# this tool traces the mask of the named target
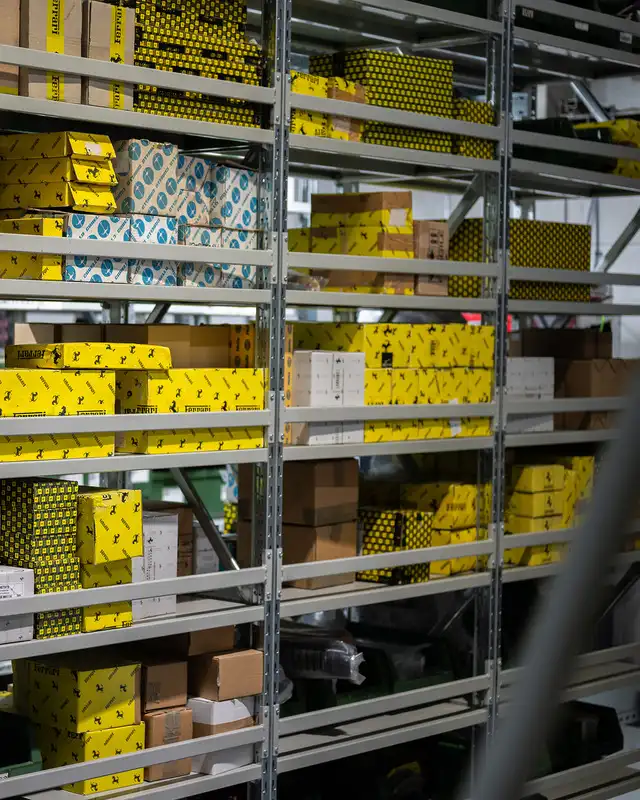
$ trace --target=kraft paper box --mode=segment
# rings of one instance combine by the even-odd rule
[[[142,664],[142,706],[144,713],[187,705],[187,661],[155,661]]]
[[[412,204],[412,192],[400,191],[384,192],[331,194],[312,194],[311,223],[312,228],[343,226],[357,227],[370,226],[381,228],[395,228],[396,233],[413,233]]]
[[[138,752],[144,749],[145,739],[145,723],[140,723],[109,730],[99,730],[83,733],[77,733],[57,727],[37,726],[36,737],[43,756],[43,767],[46,769],[77,764],[99,758],[105,758]],[[143,769],[135,769],[67,784],[62,789],[81,795],[89,795],[105,791],[139,785],[143,783]]]
[[[65,222],[65,234],[66,238],[85,239],[99,239],[105,241],[130,242],[130,218],[125,216],[112,216],[75,213],[67,215]],[[64,281],[86,281],[110,283],[127,283],[128,259],[79,256],[67,256],[64,271]]]
[[[177,222],[175,217],[169,217],[145,215],[131,215],[130,242],[174,245],[178,243],[177,230]],[[168,260],[154,260],[130,259],[128,267],[128,282],[134,284],[175,286],[177,282],[177,262]]]
[[[32,49],[74,56],[81,56],[82,22],[82,13],[81,0],[22,0],[20,19],[20,45]],[[81,76],[36,70],[21,67],[19,82],[21,95],[35,98],[74,103],[81,103]]]
[[[2,27],[0,31],[0,45],[20,46],[20,0],[0,0],[0,17],[3,21]],[[19,69],[17,65],[1,64],[0,69],[0,93],[18,95]]]
[[[134,64],[135,10],[131,8],[111,6],[96,0],[85,0],[83,9],[84,19],[84,35],[82,45],[82,55],[89,58],[121,64]],[[86,105],[99,106],[122,110],[133,110],[133,85],[117,81],[111,81],[92,78],[82,78],[82,102]]]
[[[152,142],[146,139],[132,139],[115,142],[116,155],[115,168],[118,179],[118,186],[113,190],[118,211],[126,213],[175,216],[178,200],[178,187],[177,178],[178,150],[175,144]]]
[[[171,365],[171,357],[169,348],[160,346],[149,346],[142,344],[128,344],[91,342],[67,343],[58,344],[18,345],[10,345],[6,347],[5,357],[6,367],[67,370],[93,370],[101,371],[113,369],[136,370],[159,369],[169,369]]]
[[[210,222],[211,226],[230,228],[240,228],[246,230],[256,230],[260,227],[258,195],[258,174],[250,170],[232,166],[218,165],[213,165],[211,171],[211,180],[212,184]]]
[[[0,566],[0,597],[4,599],[12,599],[34,595],[34,574],[32,569],[7,566]],[[3,617],[0,621],[0,645],[33,639],[33,614],[23,614],[10,617]]]
[[[193,738],[193,730],[192,711],[188,708],[173,708],[173,709],[155,711],[145,714],[144,720],[146,732],[146,749],[189,740]],[[192,758],[185,758],[178,760],[154,765],[145,768],[144,775],[145,781],[150,782],[189,775],[192,769]]]
[[[142,516],[142,499],[140,490],[101,491],[82,487],[78,499],[78,555],[83,563],[94,564],[134,557],[143,555]]]
[[[207,655],[195,657],[189,661],[189,691],[191,695],[218,701],[256,695],[262,692],[263,682],[263,652],[258,650],[245,650],[217,655]]]
[[[85,654],[78,653],[29,660],[28,681],[31,697],[31,704],[28,713],[33,722],[56,725],[77,733],[81,733],[138,724],[140,717],[140,664],[92,651]]]

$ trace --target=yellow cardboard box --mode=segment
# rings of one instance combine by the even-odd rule
[[[141,723],[108,730],[100,730],[82,733],[77,733],[59,728],[38,725],[36,735],[43,759],[43,767],[47,769],[87,762],[96,759],[105,758],[142,751],[145,744],[145,723]],[[143,784],[144,770],[141,768],[80,781],[62,786],[64,790],[83,795],[89,795]]]
[[[514,492],[507,501],[507,512],[516,516],[534,518],[551,517],[559,515],[563,513],[563,505],[564,491],[552,491],[548,492],[538,492],[534,493],[522,492]]]
[[[577,494],[576,501],[585,500],[591,497],[595,472],[595,458],[592,456],[569,456],[558,459],[559,463],[572,470],[576,473],[576,490]]]
[[[470,543],[487,539],[487,528],[470,528],[451,531],[451,544],[457,544]],[[458,574],[475,570],[478,565],[478,557],[474,556],[465,556],[451,559],[451,574]]]
[[[365,405],[390,405],[392,401],[392,376],[395,371],[388,369],[365,369],[365,384],[364,389]]]
[[[506,534],[520,534],[544,531],[552,531],[562,529],[562,515],[548,516],[539,518],[518,516],[510,512],[506,517],[505,528]]]
[[[132,607],[131,601],[117,601],[119,602],[106,603],[94,605],[82,608],[82,632],[91,632],[110,629],[129,627],[133,624]]]
[[[8,184],[0,187],[0,207],[8,209],[26,209],[30,208],[47,209],[71,209],[88,213],[110,213],[116,210],[116,203],[110,186],[93,185],[60,181],[46,184]]]
[[[0,161],[0,184],[15,184],[26,185],[30,184],[75,183],[109,186],[117,186],[117,176],[110,160],[101,161],[91,160],[74,156],[67,157],[5,161]]]
[[[440,324],[418,325],[413,326],[417,342],[410,365],[419,368],[441,368],[470,367],[472,359],[469,344],[469,330],[472,326],[464,324],[454,323],[450,324]]]
[[[311,96],[326,98],[328,89],[329,82],[327,78],[291,70],[291,92]]]
[[[0,279],[62,280],[64,259],[60,256],[33,253],[1,252],[0,257]],[[24,217],[26,218],[0,220],[0,233],[13,233],[37,235],[63,236],[63,217]]]
[[[413,241],[413,231],[402,227],[383,230],[379,227],[355,227],[348,225],[338,229],[339,252],[349,255],[371,256],[391,258],[414,258]]]
[[[570,528],[575,524],[576,508],[578,501],[578,491],[579,475],[577,471],[572,469],[565,469],[564,478],[564,487],[561,493],[562,497],[562,506],[561,510],[562,518],[562,528]]]
[[[125,433],[117,439],[116,452],[143,454],[184,453],[226,451],[259,448],[264,446],[264,433],[262,427],[251,427],[247,428],[228,428],[212,429],[208,428]]]
[[[341,252],[340,247],[340,242],[337,228],[323,228],[313,227],[311,230],[310,252],[325,254],[337,254]],[[307,134],[310,135],[322,135],[318,133]]]
[[[548,545],[544,546],[536,546],[525,548],[513,548],[505,550],[504,557],[505,564],[513,566],[540,566],[552,563],[557,560],[555,553],[557,552],[554,545]]]
[[[493,394],[494,373],[493,370],[486,368],[476,368],[468,370],[468,402],[472,404],[491,402]]]
[[[46,416],[90,414],[113,414],[115,410],[115,373],[111,371],[96,370],[76,372],[57,370],[21,369],[0,369],[0,415],[4,417],[11,416]]]
[[[462,437],[473,437],[477,436],[484,437],[488,437],[493,434],[492,425],[492,420],[489,418],[462,418]]]
[[[103,343],[95,342],[81,342],[79,343],[44,344],[27,344],[7,345],[5,353],[6,365],[10,367],[23,368],[54,369],[148,370],[166,370],[171,368],[171,352],[168,347],[137,344]]]
[[[142,513],[142,496],[140,490],[120,490],[106,491],[99,489],[93,490],[87,487],[80,487],[78,498],[78,555],[82,563],[95,564],[143,556]]]
[[[140,720],[140,664],[118,659],[112,655],[106,656],[98,651],[30,660],[29,675],[29,687],[32,705],[29,710],[29,716],[34,722],[55,725],[70,731],[81,733],[138,724]]]
[[[132,583],[132,569],[131,558],[114,561],[105,562],[97,564],[82,563],[80,569],[81,584],[83,588],[94,588],[128,584]]]
[[[311,252],[311,228],[307,227],[305,228],[290,228],[288,231],[288,248],[289,252]]]
[[[475,369],[480,368],[486,368],[493,369],[495,362],[495,327],[487,325],[468,325],[466,330],[470,360],[469,366]]]
[[[515,465],[512,469],[511,482],[513,491],[532,493],[540,492],[561,491],[564,486],[564,469],[563,465],[548,464],[546,465]]]
[[[452,573],[452,567],[451,560],[433,561],[429,563],[429,578],[434,578],[449,577]]]
[[[391,369],[391,378],[392,382],[391,391],[391,402],[395,405],[411,405],[420,403],[420,371],[416,369],[405,368]]]
[[[67,435],[5,436],[0,437],[0,462],[65,460],[70,459],[85,459],[109,457],[114,455],[115,439],[114,434],[71,434]]]
[[[4,135],[0,141],[0,158],[5,160],[26,159],[40,159],[76,156],[91,160],[115,159],[115,150],[108,136],[103,135],[74,132],[55,132],[53,133],[21,134]]]
[[[408,343],[412,334],[411,325],[340,323],[297,323],[294,329],[294,349],[317,349],[350,352],[363,352],[365,356],[365,367],[371,369],[386,368],[409,367],[412,347]]]
[[[163,413],[256,410],[263,409],[265,401],[264,370],[238,368],[218,369],[180,369],[124,372],[119,375],[117,391],[117,402],[120,413]]]
[[[433,525],[435,529],[457,530],[475,528],[479,520],[485,524],[490,510],[490,486],[480,487],[470,484],[426,483],[404,486],[402,493],[402,503],[406,507],[435,512]]]

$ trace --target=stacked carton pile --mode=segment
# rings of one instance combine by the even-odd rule
[[[246,5],[242,1],[208,2],[201,0],[186,0],[158,3],[147,0],[136,0],[136,26],[135,65],[259,86],[262,78],[262,52],[258,45],[248,41],[245,34],[247,15]],[[140,85],[136,92],[134,108],[149,113],[259,128],[260,120],[256,108],[248,102],[204,95],[200,93],[161,89],[153,86]]]
[[[312,56],[310,60],[310,71],[314,74],[327,77],[338,76],[360,84],[366,88],[366,102],[372,105],[449,118],[453,117],[453,62],[373,50],[357,50],[329,55]],[[364,126],[363,141],[368,143],[442,152],[452,152],[452,135],[376,122],[366,122]]]
[[[453,114],[455,119],[473,123],[491,125],[494,121],[494,114],[492,106],[488,103],[462,98],[454,98]],[[474,137],[453,135],[453,152],[458,155],[474,158],[491,159],[495,157],[495,147],[492,142]]]
[[[297,134],[326,137],[341,140],[359,142],[362,138],[363,123],[359,120],[344,116],[330,115],[312,111],[306,111],[293,108],[291,124],[291,132]],[[327,78],[316,75],[311,75],[293,71],[291,75],[291,93],[365,104],[365,87],[340,77]]]

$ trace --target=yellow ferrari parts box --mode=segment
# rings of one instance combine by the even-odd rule
[[[29,661],[28,682],[31,701],[28,714],[33,721],[57,726],[78,733],[116,728],[137,724],[140,720],[140,664],[106,658],[92,653],[86,655],[75,653],[68,657],[57,656]]]
[[[60,256],[31,253],[3,252],[0,255],[0,279],[62,280],[63,273],[64,257]],[[12,233],[61,237],[63,233],[63,217],[27,217],[20,219],[8,219],[0,221],[0,233]]]
[[[305,95],[326,98],[327,96],[329,82],[327,78],[291,70],[291,92]]]
[[[471,484],[428,483],[403,486],[402,493],[402,504],[419,510],[434,512],[433,528],[448,530],[458,530],[476,527],[478,520],[485,522],[489,518],[491,493],[490,486],[478,487]]]
[[[28,369],[2,369],[0,373],[0,417],[21,416],[56,416],[97,414],[101,415],[115,413],[115,372],[100,370],[87,371],[75,371]]]
[[[451,544],[465,544],[487,539],[487,528],[470,528],[451,531]],[[473,571],[479,564],[479,557],[473,556],[465,556],[451,559],[451,574],[458,574]]]
[[[563,507],[564,491],[550,491],[533,493],[521,492],[514,492],[508,500],[507,505],[507,512],[516,516],[533,518],[552,517],[563,513]]]
[[[0,462],[25,461],[83,459],[109,457],[114,455],[115,438],[113,434],[72,434],[68,435],[6,436],[0,437]]]
[[[59,728],[41,725],[36,728],[36,738],[42,754],[44,768],[48,769],[65,766],[142,751],[145,744],[145,723],[140,723],[109,730],[100,730],[83,733],[77,733]],[[64,790],[83,795],[89,795],[143,784],[144,768],[111,774],[76,782],[62,786]]]
[[[555,545],[548,545],[544,546],[536,546],[524,548],[512,548],[505,550],[504,559],[506,565],[517,566],[539,566],[554,563],[560,560],[561,550],[561,546]]]
[[[388,191],[384,192],[329,194],[312,194],[311,223],[312,228],[347,226],[353,227],[368,226],[379,228],[407,228],[406,233],[412,233],[413,218],[412,213],[412,196],[410,191]]]
[[[120,413],[160,413],[259,410],[265,407],[265,370],[237,368],[221,369],[173,369],[165,371],[124,372],[119,375],[117,389],[117,406]]]
[[[80,578],[83,589],[128,584],[132,583],[132,567],[131,558],[114,561],[105,562],[97,564],[82,563],[80,569]]]
[[[562,491],[564,484],[564,469],[562,465],[549,464],[533,466],[515,465],[512,470],[511,481],[512,491],[529,493]]]
[[[7,161],[0,161],[0,184],[40,185],[64,182],[69,183],[78,183],[102,186],[113,186],[117,184],[117,178],[111,161],[107,160],[100,162],[72,156],[70,157]]]
[[[365,405],[390,405],[392,401],[392,379],[393,371],[389,369],[365,369],[365,382],[364,389]]]
[[[391,400],[392,404],[397,405],[412,405],[422,402],[420,398],[420,370],[408,368],[404,369],[400,368],[392,371]]]
[[[570,456],[560,458],[558,462],[576,473],[576,501],[589,499],[592,493],[595,470],[595,458],[592,456]]]
[[[143,370],[166,370],[171,368],[171,352],[168,347],[139,344],[82,342],[78,343],[46,344],[20,344],[7,346],[5,353],[6,366],[18,368],[58,369]]]
[[[573,526],[576,520],[576,508],[578,501],[578,490],[579,476],[576,470],[569,469],[565,469],[564,478],[564,487],[561,493],[562,497],[562,528],[569,528]]]
[[[57,158],[71,156],[75,156],[94,161],[113,160],[116,156],[114,148],[109,137],[104,135],[73,132],[57,132],[40,134],[16,134],[3,136],[0,140],[0,158],[4,160]]]
[[[129,432],[118,437],[116,448],[117,452],[140,454],[186,453],[224,451],[259,448],[264,446],[264,433],[262,427],[238,428],[212,429],[207,428],[140,432]]]
[[[26,209],[30,208],[45,209],[71,209],[88,213],[109,214],[116,210],[116,203],[110,186],[60,182],[21,185],[23,184],[8,184],[0,187],[0,207],[7,209]]]
[[[505,532],[508,534],[520,534],[544,531],[552,531],[562,529],[562,515],[549,516],[545,517],[537,518],[518,516],[511,513],[507,515],[505,523]]]
[[[312,350],[316,349],[349,352],[363,352],[365,356],[365,367],[371,369],[399,367],[405,368],[411,366],[410,361],[412,346],[409,341],[412,334],[411,329],[415,326],[382,324],[367,325],[354,323],[299,323],[294,326],[294,349]]]
[[[140,490],[117,490],[111,491],[93,490],[82,486],[78,498],[78,555],[82,563],[97,564],[143,556],[142,513],[142,498]]]
[[[133,624],[132,607],[131,601],[117,601],[119,602],[105,603],[82,608],[82,632],[91,632],[110,629],[129,627]]]

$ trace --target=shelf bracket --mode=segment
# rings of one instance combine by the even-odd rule
[[[170,307],[170,303],[156,303],[146,319],[144,324],[148,325],[160,323],[168,312]]]
[[[478,173],[466,189],[460,200],[448,219],[449,238],[451,238],[457,231],[473,206],[484,194],[484,176]]]
[[[602,272],[608,272],[631,242],[640,229],[640,207],[635,215],[611,246],[603,258],[596,267],[595,271]]]
[[[611,117],[608,113],[602,106],[595,96],[586,82],[579,80],[571,80],[570,85],[574,93],[587,109],[596,122],[605,122],[610,121]]]

